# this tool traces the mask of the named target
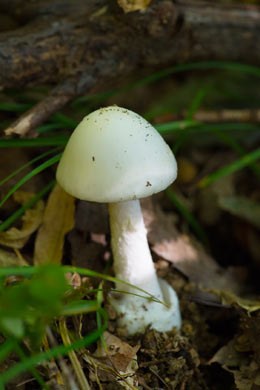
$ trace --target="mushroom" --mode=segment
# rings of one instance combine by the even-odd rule
[[[112,106],[96,110],[84,118],[73,132],[67,144],[57,169],[57,181],[66,192],[80,199],[96,202],[104,202],[109,203],[109,210],[111,233],[111,244],[112,248],[115,274],[117,278],[129,284],[116,283],[116,288],[126,293],[111,294],[110,300],[118,315],[118,325],[126,329],[127,334],[143,333],[148,326],[159,331],[170,331],[173,327],[180,328],[181,320],[177,295],[172,287],[165,281],[157,277],[149,247],[141,209],[139,199],[161,191],[167,187],[175,180],[177,173],[177,167],[174,155],[159,133],[143,118],[137,114],[127,109],[116,106]],[[133,285],[147,292],[146,298],[138,296],[141,292],[127,284]],[[156,300],[151,299],[151,294]]]

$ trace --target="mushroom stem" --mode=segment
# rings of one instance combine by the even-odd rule
[[[137,296],[133,294],[139,294],[139,291],[122,283],[117,283],[116,288],[132,294],[111,294],[110,298],[110,302],[117,312],[119,326],[125,328],[127,334],[132,335],[138,333],[144,333],[146,328],[149,326],[159,331],[169,331],[174,327],[181,328],[181,320],[177,295],[174,290],[166,281],[157,278],[155,269],[148,244],[147,237],[140,205],[139,200],[131,200],[109,204],[110,223],[112,240],[111,242],[114,259],[114,268],[116,277],[122,280],[138,287],[148,292],[161,301],[165,303],[165,305],[152,300]]]
[[[111,242],[114,260],[114,269],[115,273],[118,278],[145,290],[157,298],[161,300],[163,299],[161,291],[151,255],[148,244],[146,231],[139,200],[131,200],[122,202],[110,203],[109,206],[111,237]],[[118,289],[134,293],[139,293],[137,290],[120,283],[116,285]]]

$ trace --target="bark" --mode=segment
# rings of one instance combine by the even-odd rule
[[[35,126],[48,117],[55,109],[59,108],[74,97],[96,89],[107,80],[116,79],[120,76],[128,74],[140,68],[151,67],[202,60],[223,60],[244,62],[260,65],[260,8],[255,6],[225,6],[221,4],[204,3],[188,1],[174,2],[170,0],[154,0],[145,12],[123,13],[114,0],[48,0],[24,3],[20,0],[1,0],[0,11],[8,12],[18,25],[16,30],[1,32],[0,37],[0,89],[4,89],[42,83],[51,83],[59,86],[51,93],[54,100],[53,110],[42,110],[43,114],[35,121],[31,127]],[[19,134],[26,134],[23,129]]]

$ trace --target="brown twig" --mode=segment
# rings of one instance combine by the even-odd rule
[[[21,116],[10,126],[5,130],[5,134],[8,136],[15,134],[24,137],[30,130],[35,128],[42,123],[53,113],[57,111],[65,105],[74,96],[71,94],[62,94],[62,88],[59,88],[57,93],[57,88],[55,88],[55,91],[41,101],[31,109]]]
[[[211,123],[234,122],[240,123],[243,122],[256,123],[260,122],[260,109],[223,109],[219,110],[199,110],[194,114],[192,119],[200,122]],[[178,114],[167,114],[157,118],[156,123],[162,123],[166,121],[174,121],[187,118],[188,111],[183,111]]]

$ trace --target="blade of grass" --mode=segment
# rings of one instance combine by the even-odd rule
[[[17,343],[15,339],[8,338],[0,347],[0,361],[2,361],[6,358],[7,358],[9,354],[13,351]]]
[[[191,128],[201,126],[201,122],[199,122],[191,120],[184,120],[180,121],[173,121],[155,125],[154,126],[161,135],[173,132],[177,132],[182,131],[187,128]]]
[[[39,134],[45,133],[50,131],[55,130],[64,129],[62,128],[67,127],[62,124],[56,123],[48,123],[48,124],[40,126],[36,129]]]
[[[29,370],[43,390],[48,390],[48,388],[41,376],[38,373],[34,367],[29,368]],[[28,358],[19,344],[17,342],[15,349],[15,351],[21,360],[21,362],[26,362],[26,361]]]
[[[63,307],[61,314],[61,315],[66,316],[70,316],[79,314],[92,312],[97,311],[100,307],[99,302],[95,300],[83,300],[79,301],[74,301],[67,305]]]
[[[231,62],[211,61],[207,61],[203,62],[199,62],[195,63],[185,64],[174,66],[152,74],[136,81],[124,87],[113,90],[78,98],[71,103],[71,107],[96,99],[101,101],[118,93],[122,92],[126,92],[134,89],[140,86],[146,85],[152,83],[168,76],[175,73],[192,70],[219,69],[227,70],[238,71],[244,72],[255,76],[260,78],[260,68],[244,64]]]
[[[148,84],[159,80],[172,74],[178,73],[180,72],[194,70],[217,69],[229,70],[243,72],[250,74],[257,77],[260,77],[260,68],[258,67],[248,65],[240,63],[233,62],[217,61],[205,61],[201,62],[191,63],[179,65],[168,68],[143,78],[135,83],[135,87]]]
[[[170,189],[166,189],[166,193],[169,198],[173,203],[176,208],[180,213],[186,220],[198,237],[203,243],[207,244],[209,242],[208,241],[206,233],[200,224],[197,220],[183,204],[173,191]]]
[[[62,154],[60,153],[56,155],[43,163],[31,171],[15,184],[8,192],[0,203],[0,207],[2,206],[11,195],[25,183],[33,177],[39,173],[46,169],[60,160]]]
[[[77,356],[73,350],[72,350],[68,352],[68,354],[77,379],[80,386],[81,390],[91,390],[89,384],[83,371],[80,363],[77,357]],[[62,318],[59,321],[59,327],[60,333],[63,343],[66,347],[71,345],[71,341],[69,335],[66,323],[66,319]]]
[[[252,152],[244,155],[244,156],[230,164],[221,169],[206,176],[201,180],[197,183],[199,188],[204,188],[208,185],[214,182],[224,176],[226,176],[230,174],[248,166],[256,161],[260,158],[260,147]]]
[[[77,126],[78,122],[72,119],[66,115],[59,112],[58,112],[51,116],[50,120],[55,123],[57,123],[64,126],[68,128],[72,128],[73,129]]]
[[[208,91],[208,88],[204,87],[202,88],[201,88],[195,96],[188,110],[188,111],[187,115],[185,119],[188,120],[192,120],[194,115],[200,106],[205,96]]]
[[[168,122],[160,124],[154,125],[154,126],[161,135],[172,133],[177,133],[181,132],[187,128],[190,130],[191,136],[194,132],[196,134],[200,132],[203,133],[203,132],[208,133],[222,130],[226,132],[235,131],[254,131],[258,132],[260,130],[260,126],[258,124],[244,123],[234,123],[212,124],[205,124],[200,122],[194,121],[188,121],[184,120],[182,121],[178,121]]]
[[[52,150],[51,150],[40,155],[31,160],[14,171],[9,175],[7,177],[0,181],[0,186],[7,182],[8,181],[23,170],[34,163],[38,161],[59,150],[60,150],[60,148],[56,148]]]
[[[60,356],[69,354],[68,352],[79,349],[79,348],[83,348],[100,338],[101,333],[102,333],[106,330],[108,321],[107,313],[101,307],[99,310],[103,318],[103,322],[102,329],[96,330],[91,333],[82,339],[78,340],[70,345],[68,346],[61,345],[49,350],[27,358],[25,361],[20,362],[9,369],[0,375],[0,384],[2,386],[18,375],[39,364],[46,360]]]
[[[103,296],[103,287],[104,281],[102,280],[99,284],[97,291],[97,299],[98,303],[100,306],[101,307],[104,297]],[[97,325],[98,329],[100,329],[102,325],[101,317],[99,312],[97,311],[96,315]],[[101,337],[101,342],[105,350],[106,346],[103,335]]]
[[[207,91],[208,90],[204,87],[205,88],[201,88],[195,96],[188,111],[187,117],[185,118],[187,121],[191,121],[196,111],[199,107]],[[177,139],[173,147],[173,153],[176,154],[187,138],[187,137],[189,133],[189,129],[187,126],[184,131],[183,130]]]
[[[222,132],[215,132],[215,133],[222,141],[223,142],[231,147],[238,155],[243,156],[248,152],[235,140],[228,134],[226,134]],[[257,164],[253,163],[249,165],[249,167],[253,172],[260,181],[260,169]]]
[[[0,139],[0,148],[3,147],[27,147],[46,146],[65,146],[67,142],[69,137],[64,135],[60,135],[58,136],[54,134],[53,137],[45,138],[21,139]]]
[[[32,105],[30,104],[12,103],[8,103],[2,102],[0,104],[0,110],[2,111],[19,112],[23,112],[32,107]]]
[[[28,202],[22,206],[8,218],[3,222],[0,225],[0,231],[2,231],[6,230],[9,226],[13,224],[13,222],[17,220],[25,211],[31,207],[40,199],[52,189],[56,181],[54,180],[47,185],[37,194]]]
[[[161,304],[165,304],[148,292],[138,287],[117,278],[112,276],[96,272],[91,270],[78,267],[70,266],[62,266],[63,273],[78,273],[87,276],[91,277],[98,278],[116,283],[120,283],[130,287],[145,294],[145,296],[140,297],[147,298],[148,295],[152,300]],[[6,277],[12,275],[18,275],[22,276],[29,277],[33,275],[39,271],[40,267],[36,266],[27,266],[25,267],[6,267],[0,268],[0,277]],[[124,293],[134,295],[140,296],[140,295],[135,294],[127,292]],[[117,291],[116,289],[112,291]]]

